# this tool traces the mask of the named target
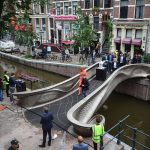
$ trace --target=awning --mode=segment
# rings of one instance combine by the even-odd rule
[[[115,38],[114,41],[116,43],[121,43],[121,38]]]
[[[131,38],[124,38],[122,41],[123,44],[131,44],[131,40],[132,42]]]
[[[66,40],[62,40],[61,43],[65,43],[63,44],[70,45],[75,43],[72,41]]]
[[[140,46],[142,44],[142,40],[140,39],[133,39],[132,42],[133,46],[134,45]]]

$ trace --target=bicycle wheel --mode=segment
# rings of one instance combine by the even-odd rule
[[[72,56],[71,58],[70,56],[66,58],[67,63],[68,62],[72,62]]]

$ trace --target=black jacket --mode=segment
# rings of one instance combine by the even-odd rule
[[[84,90],[89,90],[89,83],[88,79],[84,78],[83,77],[82,84],[81,85]]]

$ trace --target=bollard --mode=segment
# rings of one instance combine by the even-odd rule
[[[122,121],[120,121],[118,127],[119,125],[118,132],[119,133],[118,136],[117,143],[119,146],[120,142],[120,138],[121,132],[120,134],[121,131]]]
[[[136,140],[137,133],[136,135],[137,131],[137,128],[134,128],[133,131],[134,132],[133,135],[132,143],[133,141],[132,146],[132,150],[135,150]]]

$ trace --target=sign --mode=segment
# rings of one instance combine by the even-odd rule
[[[57,20],[67,20],[72,21],[76,20],[76,16],[54,16],[54,19]]]

